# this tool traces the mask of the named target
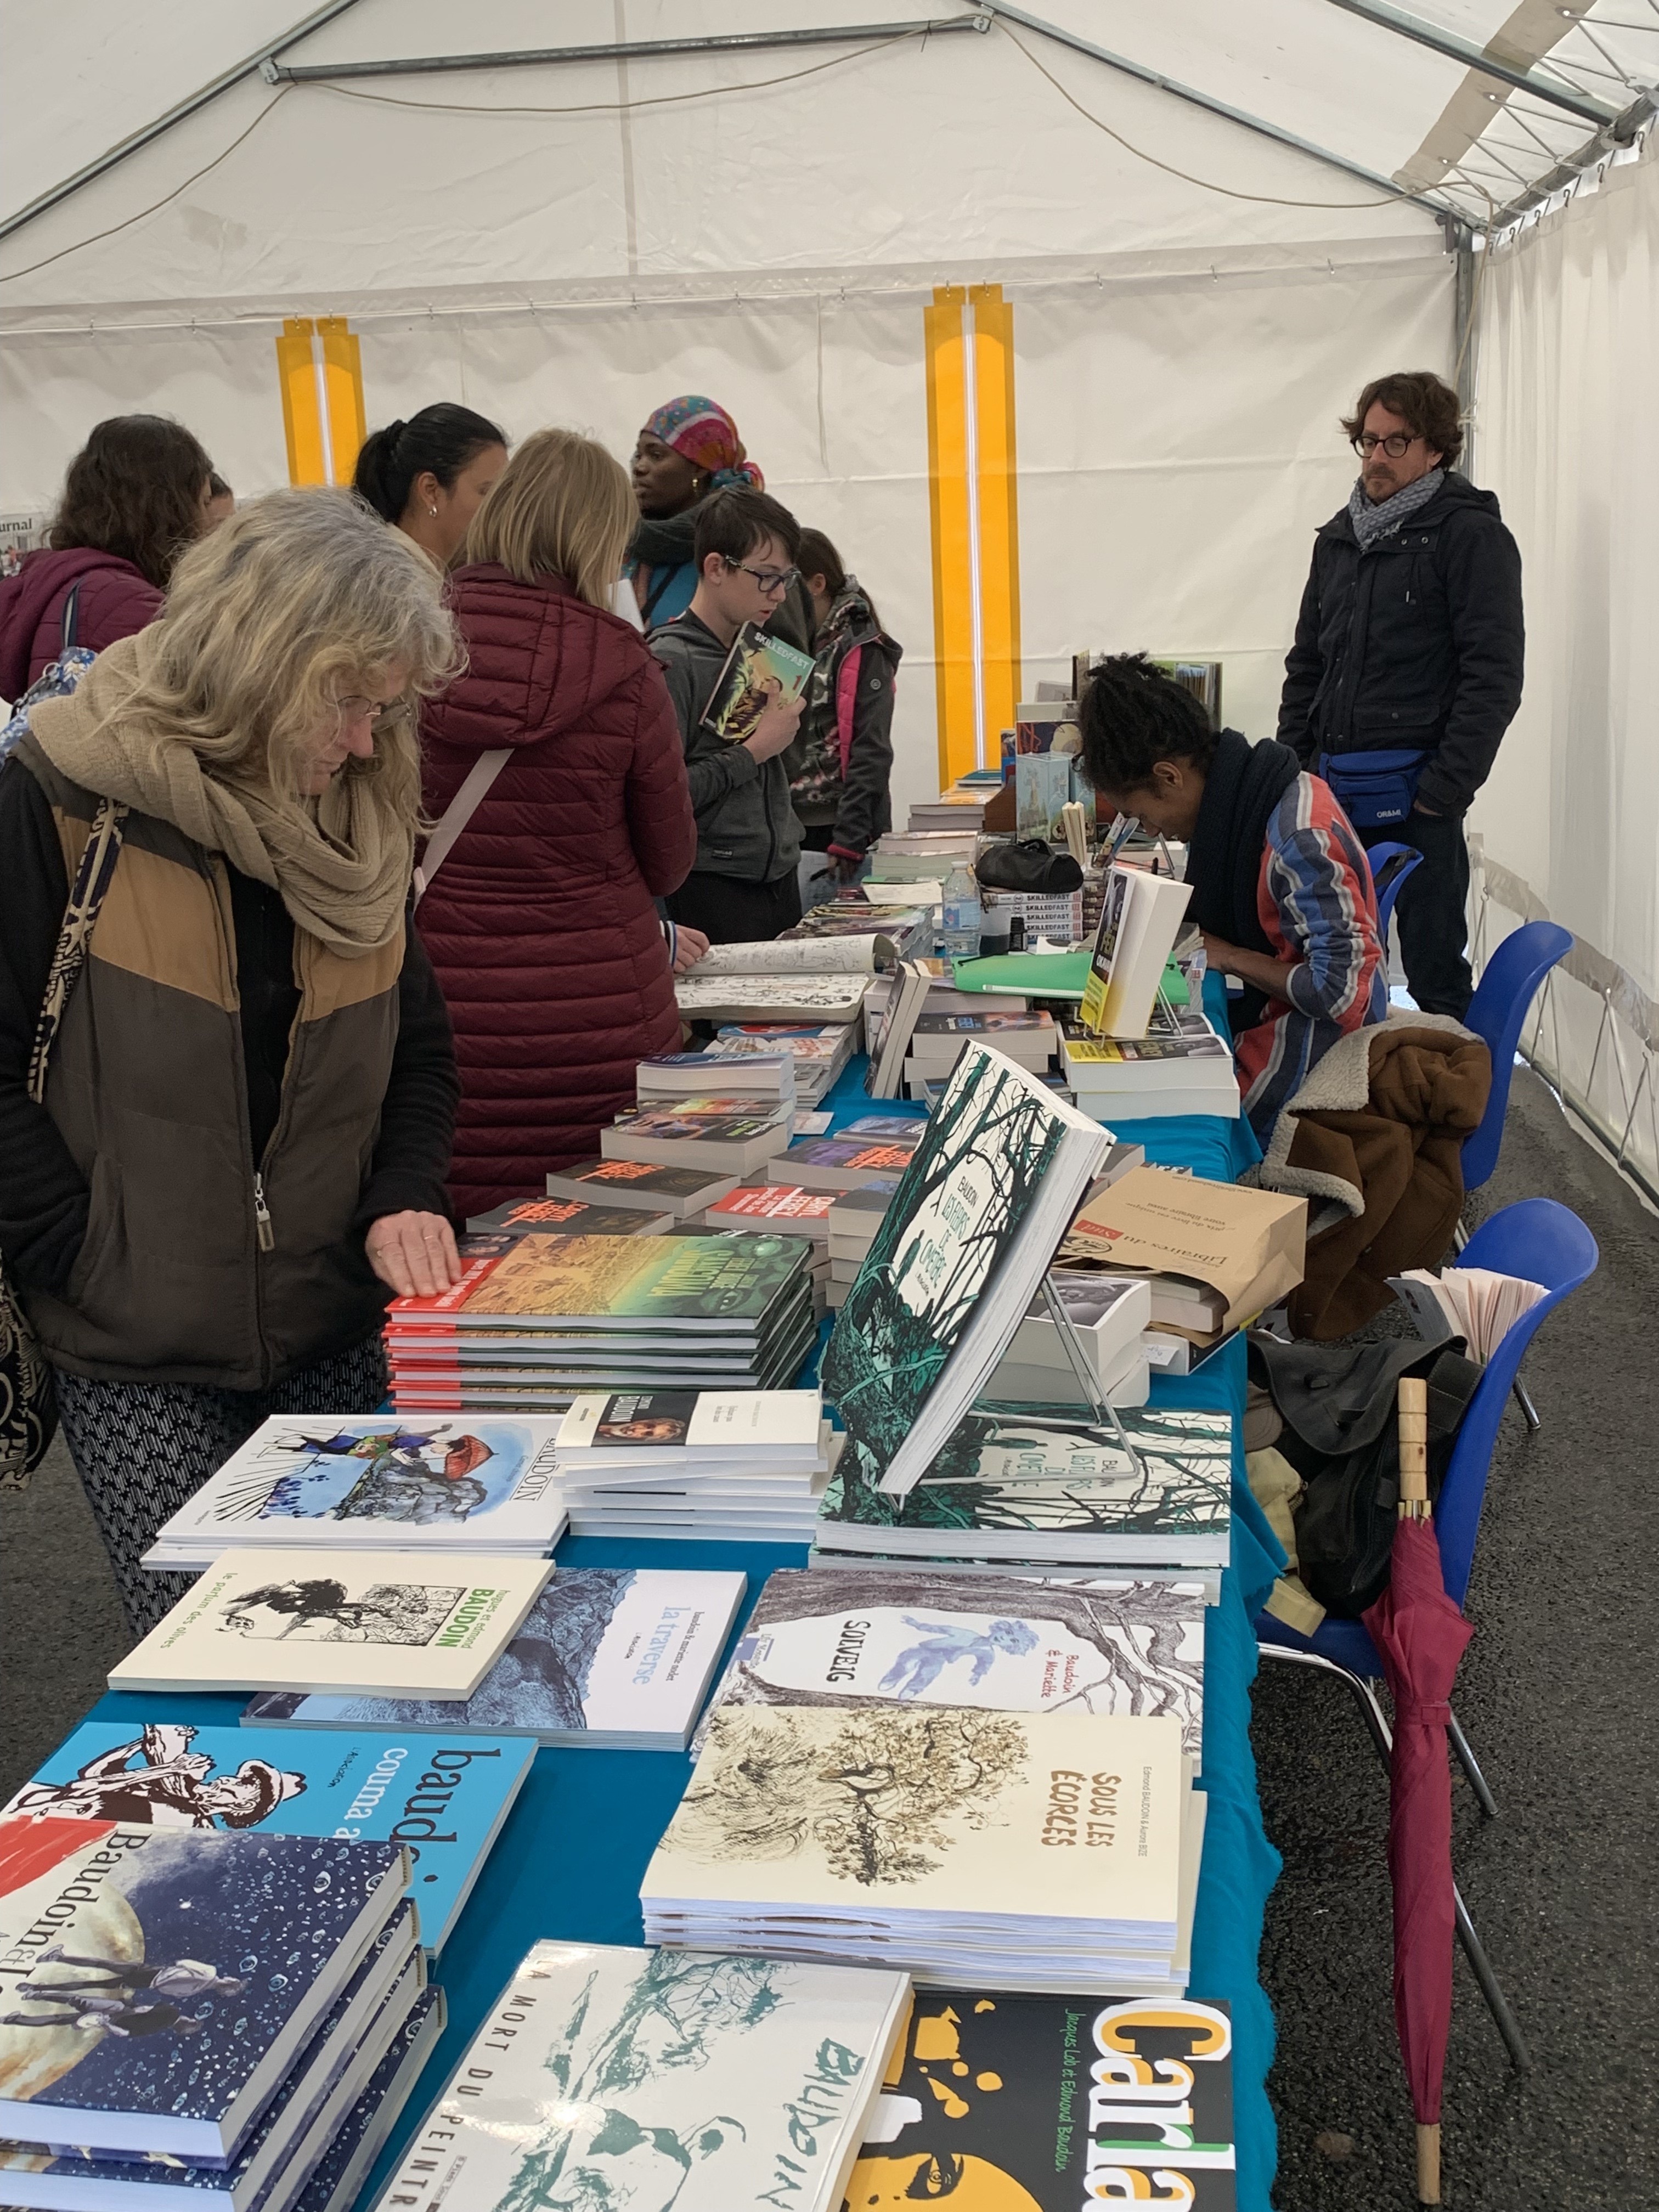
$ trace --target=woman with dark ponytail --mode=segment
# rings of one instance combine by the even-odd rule
[[[440,403],[369,434],[360,450],[354,475],[354,489],[385,519],[401,529],[444,568],[458,553],[472,518],[507,462],[505,434],[486,418],[458,404]]]

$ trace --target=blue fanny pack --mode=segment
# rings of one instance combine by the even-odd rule
[[[1402,824],[1413,811],[1419,776],[1430,757],[1429,749],[1358,750],[1320,755],[1318,769],[1355,829],[1362,832]]]

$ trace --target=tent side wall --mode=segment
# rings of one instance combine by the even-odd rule
[[[1476,872],[1477,940],[1492,944],[1518,921],[1545,914],[1571,929],[1578,941],[1522,1040],[1531,1057],[1651,1189],[1659,1190],[1659,1121],[1651,1060],[1659,1044],[1659,775],[1652,629],[1659,593],[1659,550],[1651,520],[1659,495],[1659,428],[1651,368],[1659,350],[1659,162],[1648,157],[1608,171],[1598,191],[1581,194],[1494,251],[1481,287],[1477,422],[1480,477],[1498,492],[1523,555],[1528,634],[1524,702],[1471,817],[1485,869]]]

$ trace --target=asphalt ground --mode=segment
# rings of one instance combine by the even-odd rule
[[[1468,1611],[1478,1631],[1461,1670],[1455,1705],[1500,1808],[1485,1822],[1461,1776],[1454,1778],[1455,1857],[1465,1900],[1532,2049],[1532,2072],[1516,2076],[1465,1962],[1458,1957],[1443,2120],[1444,2201],[1462,2212],[1578,2212],[1659,2207],[1659,1920],[1656,1609],[1646,1586],[1659,1555],[1654,1333],[1659,1320],[1659,1222],[1567,1123],[1542,1082],[1517,1068],[1503,1157],[1492,1183],[1470,1201],[1468,1222],[1523,1196],[1547,1194],[1576,1209],[1601,1246],[1599,1273],[1543,1327],[1522,1370],[1545,1425],[1532,1437],[1513,1408],[1500,1429]],[[1268,1907],[1261,1968],[1278,2021],[1278,2055],[1269,2083],[1280,2128],[1278,2212],[1377,2212],[1415,2203],[1413,2120],[1392,2025],[1386,1780],[1347,1694],[1334,1680],[1280,1667],[1256,1684],[1255,1734],[1266,1826],[1285,1864]],[[0,1796],[16,1788],[83,1715],[130,1641],[95,1530],[60,1440],[25,1494],[0,1498]]]

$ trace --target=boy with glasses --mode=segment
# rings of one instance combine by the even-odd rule
[[[697,580],[687,611],[651,633],[648,645],[663,668],[684,743],[698,842],[693,872],[665,903],[672,921],[700,929],[714,944],[770,939],[801,918],[798,871],[801,831],[791,803],[788,775],[781,757],[794,737],[803,708],[799,699],[760,706],[741,741],[733,742],[708,727],[703,719],[735,638],[745,623],[764,624],[783,603],[795,581],[800,531],[792,514],[776,501],[759,490],[734,487],[712,494],[697,509],[694,547]]]
[[[1432,373],[1395,373],[1368,384],[1343,428],[1360,459],[1360,473],[1345,507],[1319,531],[1282,694],[1277,737],[1328,783],[1367,847],[1390,840],[1415,846],[1424,859],[1401,889],[1396,910],[1407,981],[1419,1009],[1462,1018],[1473,992],[1465,916],[1470,872],[1462,818],[1486,776],[1521,699],[1524,645],[1520,555],[1492,493],[1476,489],[1454,467],[1464,444],[1456,393]]]

